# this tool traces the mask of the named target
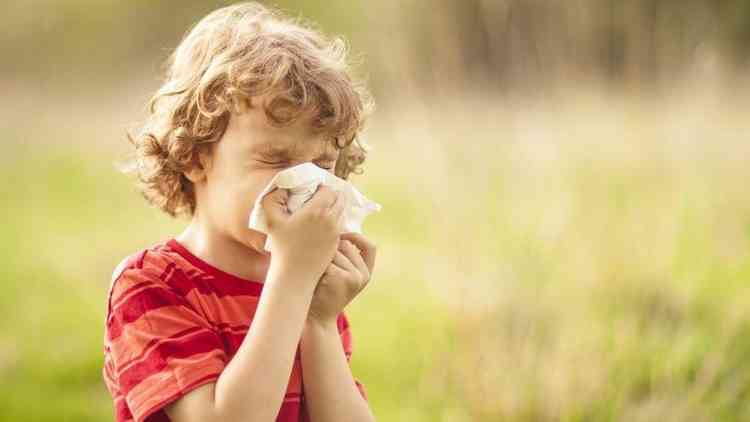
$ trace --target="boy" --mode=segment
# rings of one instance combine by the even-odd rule
[[[293,215],[286,208],[287,191],[276,189],[261,201],[269,225],[268,235],[247,228],[247,220],[256,197],[277,172],[308,160],[344,178],[365,160],[365,151],[356,138],[373,106],[366,90],[350,78],[345,45],[339,40],[330,41],[313,29],[256,3],[243,3],[216,10],[205,17],[188,33],[170,58],[166,81],[150,102],[150,120],[131,141],[135,145],[140,188],[146,199],[171,215],[188,215],[192,220],[182,234],[128,256],[114,271],[107,303],[103,376],[113,399],[117,421],[270,421],[299,422],[374,421],[363,385],[352,376],[349,365],[352,349],[351,331],[343,308],[366,286],[373,270],[376,249],[363,235],[341,232],[346,199],[324,185]],[[267,235],[274,239],[270,253],[263,248]]]

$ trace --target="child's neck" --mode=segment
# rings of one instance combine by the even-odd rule
[[[270,262],[270,255],[248,247],[234,239],[220,233],[198,218],[194,218],[180,235],[175,238],[179,242],[193,254],[213,266],[223,271],[244,279],[264,282]]]

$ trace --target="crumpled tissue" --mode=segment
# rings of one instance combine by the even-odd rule
[[[277,173],[256,199],[249,218],[248,227],[267,234],[268,229],[265,214],[260,204],[263,198],[275,188],[288,189],[289,193],[287,206],[290,213],[294,212],[313,196],[317,188],[321,184],[331,187],[335,191],[343,192],[349,200],[350,207],[345,211],[343,233],[351,232],[362,233],[361,223],[369,214],[380,211],[383,206],[368,199],[349,182],[310,162],[306,162]],[[268,252],[271,248],[271,237],[268,236],[264,247]]]

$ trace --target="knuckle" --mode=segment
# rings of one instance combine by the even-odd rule
[[[362,278],[362,274],[358,271],[353,271],[351,276],[350,278],[350,282],[355,285],[357,285],[361,283]]]
[[[334,195],[333,191],[327,186],[325,185],[321,185],[318,191],[318,195],[319,195],[323,198],[328,199],[332,198]]]
[[[347,279],[345,285],[346,283],[346,290],[350,292],[355,292],[358,290],[359,284],[359,283],[350,279]]]
[[[314,218],[316,220],[325,220],[327,214],[325,209],[316,209],[312,214],[312,218]]]
[[[360,236],[359,239],[360,243],[364,249],[370,250],[374,250],[375,248],[375,244],[364,236]]]
[[[335,217],[335,216],[328,214],[323,217],[324,224],[325,223],[327,228],[331,230],[334,230],[337,226],[337,221]]]
[[[321,229],[326,232],[330,232],[331,230],[330,223],[329,219],[324,216],[320,216],[317,221],[318,224]]]

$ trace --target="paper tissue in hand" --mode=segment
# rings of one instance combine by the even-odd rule
[[[306,162],[277,173],[261,193],[256,200],[249,218],[248,227],[267,234],[267,225],[261,203],[262,199],[276,187],[290,190],[287,205],[290,213],[294,213],[298,209],[309,199],[313,196],[319,184],[330,186],[333,190],[342,192],[349,200],[349,209],[345,210],[343,233],[352,232],[361,233],[361,226],[364,218],[370,214],[381,210],[381,205],[369,200],[363,195],[349,182],[340,178],[310,162]],[[271,239],[270,235],[265,242],[265,249],[270,251]]]

